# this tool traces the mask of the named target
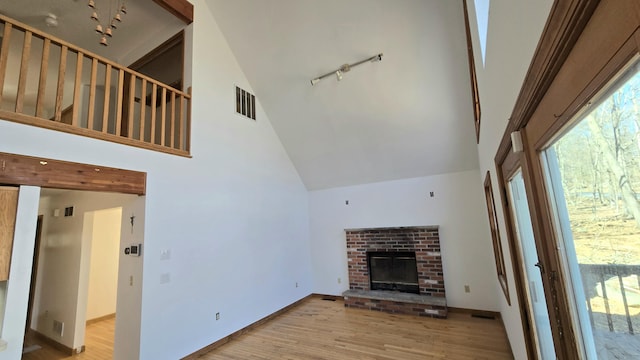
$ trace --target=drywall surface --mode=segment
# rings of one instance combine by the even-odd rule
[[[502,206],[500,206],[500,195],[495,169],[494,158],[532,58],[548,17],[553,1],[549,0],[538,1],[518,0],[507,1],[501,0],[490,1],[486,56],[484,68],[477,59],[476,67],[482,113],[480,137],[480,143],[478,147],[481,177],[477,178],[478,184],[483,182],[486,171],[491,171],[493,190],[496,197],[497,213],[503,248],[505,252],[505,263],[508,274],[508,281],[511,297],[511,306],[508,305],[495,275],[492,282],[499,297],[500,310],[514,354],[516,359],[527,359],[518,302],[512,269],[518,265],[511,262]],[[475,58],[481,60],[481,55],[477,28],[474,24],[475,10],[472,2],[468,2],[469,8]]]
[[[314,191],[310,192],[311,243],[314,274],[314,293],[338,295],[349,288],[345,234],[343,229],[360,228],[435,225],[439,226],[447,304],[454,307],[498,311],[496,290],[493,285],[495,270],[481,183],[478,182],[478,170],[455,173]],[[464,285],[470,285],[470,293],[465,293]]]
[[[125,319],[127,323],[116,322],[115,359],[175,359],[183,357],[311,293],[312,289],[309,237],[308,194],[257,98],[257,122],[235,115],[235,85],[253,92],[216,25],[205,1],[194,1],[196,20],[193,25],[193,85],[191,158],[180,157],[8,122],[0,120],[0,151],[143,171],[147,173],[147,193],[132,205],[136,214],[134,231],[127,230],[132,241],[144,242],[142,258],[120,258],[117,314]],[[134,275],[134,286],[128,286],[128,274]],[[160,258],[168,251],[169,259]],[[214,320],[218,311],[221,320]],[[130,213],[123,209],[127,219]]]

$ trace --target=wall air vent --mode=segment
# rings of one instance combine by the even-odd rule
[[[64,217],[72,217],[74,212],[74,207],[72,206],[68,207],[67,206],[64,210]]]
[[[236,112],[251,119],[256,120],[255,99],[254,95],[236,86]]]

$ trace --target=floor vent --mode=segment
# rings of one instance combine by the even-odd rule
[[[254,95],[236,86],[236,111],[237,113],[254,120],[256,120],[255,97]]]
[[[336,301],[336,300],[335,298],[323,297],[322,300],[329,301]]]
[[[472,317],[485,319],[492,320],[496,320],[496,317],[492,315],[476,313],[472,313],[471,316]]]

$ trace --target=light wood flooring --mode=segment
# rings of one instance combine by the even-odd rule
[[[87,360],[113,360],[113,354],[114,333],[115,325],[115,318],[111,318],[91,324],[86,327],[85,342],[85,352],[72,356],[67,355],[59,351],[34,337],[30,336],[26,340],[25,345],[40,345],[42,348],[23,355],[22,360],[60,360],[64,359]]]
[[[304,360],[314,359],[349,360],[398,360],[453,359],[457,360],[474,359],[513,359],[502,323],[498,320],[474,318],[467,314],[450,313],[447,320],[416,317],[408,315],[394,315],[366,310],[345,308],[342,301],[327,301],[317,297],[311,297],[289,311],[262,325],[201,356],[199,360],[236,360],[269,359]],[[89,360],[112,360],[115,319],[110,319],[86,326],[86,352],[73,356],[64,355],[40,342],[35,342],[43,348],[24,355],[22,360],[57,360],[66,359]],[[26,345],[34,344],[31,338]]]
[[[450,313],[447,320],[426,318],[407,315],[395,315],[366,310],[345,308],[342,301],[327,301],[313,296],[293,309],[262,325],[199,357],[200,360],[218,360],[280,359],[293,360],[323,359],[340,360],[397,360],[454,359],[458,360],[473,359],[512,359],[504,327],[500,321],[472,317],[468,314]]]

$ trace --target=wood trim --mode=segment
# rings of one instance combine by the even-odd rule
[[[38,127],[82,136],[122,144],[144,149],[191,158],[192,157],[187,150],[173,149],[155,144],[147,143],[132,139],[116,135],[103,133],[73,126],[66,124],[34,117],[29,115],[19,114],[4,110],[0,110],[0,119],[4,120]]]
[[[522,167],[522,153],[513,153],[510,146],[509,151],[502,165],[496,164],[496,169],[501,203],[505,220],[506,232],[512,267],[511,271],[514,275],[515,288],[518,301],[518,306],[525,343],[525,347],[528,359],[535,359],[537,355],[535,341],[535,335],[531,326],[529,317],[530,311],[524,286],[526,283],[525,276],[520,266],[523,262],[520,255],[515,224],[509,205],[506,185],[518,169]]]
[[[217,348],[242,335],[243,335],[256,328],[285,313],[298,306],[308,299],[318,295],[316,294],[311,294],[265,317],[227,336],[222,338],[183,358],[180,360],[192,360],[200,358],[205,354]]]
[[[16,217],[16,213],[18,204],[19,188],[17,187],[0,186],[0,281],[5,281],[9,279],[9,276],[13,245],[14,241],[14,236]]]
[[[187,24],[192,24],[193,20],[194,9],[192,4],[186,0],[152,0],[157,4]]]
[[[510,147],[510,133],[524,127],[535,110],[563,64],[599,3],[601,0],[556,0],[553,6],[526,76],[499,147],[495,160],[499,165],[507,155]]]
[[[473,109],[477,145],[480,141],[480,130],[481,112],[479,92],[476,71],[472,39],[471,36],[470,26],[468,13],[467,0],[463,0],[463,5],[466,37],[469,69],[470,77],[471,93]]]
[[[484,188],[485,201],[491,233],[495,263],[498,279],[508,305],[510,306],[511,304],[506,267],[504,260],[504,252],[502,246],[502,242],[499,229],[492,183],[490,173],[488,170],[485,175]]]
[[[48,188],[112,192],[145,195],[146,191],[146,173],[142,172],[85,164],[5,153],[0,153],[0,184],[37,186]]]

